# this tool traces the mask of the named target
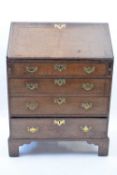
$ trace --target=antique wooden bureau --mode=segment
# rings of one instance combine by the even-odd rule
[[[10,33],[7,56],[8,84],[10,132],[9,143],[9,156],[19,156],[19,146],[30,143],[31,141],[48,140],[71,140],[86,141],[92,144],[98,145],[98,154],[105,157],[108,153],[108,146],[109,142],[108,135],[108,124],[109,114],[110,98],[112,74],[113,60],[113,56],[109,32],[108,24],[102,23],[59,23],[12,23],[11,26]]]

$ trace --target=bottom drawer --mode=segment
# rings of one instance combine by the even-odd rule
[[[85,138],[105,138],[103,137],[107,136],[107,119],[103,119],[95,118],[97,119],[89,118],[90,119],[82,118],[84,119],[78,118],[79,119],[73,118],[68,118],[66,119],[62,118],[46,119],[48,118],[42,119],[35,119],[37,118],[29,119],[22,119],[19,118],[15,119],[11,119],[11,137],[14,138],[21,138],[44,139],[66,139]]]

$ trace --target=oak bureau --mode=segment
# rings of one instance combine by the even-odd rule
[[[30,143],[31,141],[48,140],[71,140],[86,141],[92,144],[98,145],[98,155],[103,156],[107,156],[109,144],[108,131],[109,112],[111,88],[113,62],[113,56],[108,24],[104,23],[16,23],[11,24],[7,56],[8,86],[9,108],[9,121],[10,125],[9,148],[9,156],[19,156],[19,146]]]

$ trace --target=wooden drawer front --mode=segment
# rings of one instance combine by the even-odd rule
[[[109,79],[67,79],[61,78],[63,79],[10,79],[9,81],[9,85],[10,95],[13,96],[29,96],[41,94],[66,94],[71,95],[69,94],[76,95],[74,94],[81,96],[88,96],[90,95],[99,96],[109,95]]]
[[[23,118],[25,119],[11,119],[11,136],[14,138],[38,138],[47,139],[51,138],[55,139],[74,138],[102,138],[107,136],[107,120],[105,119],[90,119],[92,118],[87,119],[83,118],[84,119],[75,119],[65,118],[43,119],[27,119]]]
[[[63,115],[63,114],[67,116],[76,115],[82,115],[87,116],[96,115],[98,116],[107,115],[108,111],[108,98],[104,97],[92,97],[94,98],[88,97],[81,97],[55,96],[48,96],[50,97],[44,96],[41,96],[37,97],[11,97],[10,101],[10,105],[11,115],[14,116],[22,116],[26,115],[29,117],[36,115],[39,116],[44,115],[52,117],[52,115]]]
[[[69,94],[83,96],[87,96],[91,95],[95,96],[100,95],[100,96],[109,95],[109,79],[69,79],[61,78],[63,79],[58,78],[58,79],[18,79],[10,79],[9,82],[10,95],[13,96],[29,96],[43,94]]]
[[[108,64],[100,63],[102,64],[96,63],[97,64],[92,63],[88,64],[89,63],[80,63],[78,62],[74,63],[70,63],[66,62],[60,63],[56,62],[52,63],[40,63],[36,62],[38,63],[14,63],[10,65],[9,65],[8,69],[10,78],[11,77],[30,77],[55,76],[83,76],[87,77],[86,76],[90,77],[95,76],[103,76],[108,74]]]

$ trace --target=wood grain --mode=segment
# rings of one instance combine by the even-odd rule
[[[8,94],[10,131],[9,144],[9,155],[13,157],[19,156],[19,146],[30,143],[35,140],[38,141],[43,140],[73,140],[86,141],[91,144],[94,144],[98,146],[98,155],[103,156],[108,155],[109,142],[108,133],[108,126],[110,105],[113,63],[113,55],[109,31],[108,24],[104,23],[56,23],[12,23],[10,31],[7,55]],[[84,84],[87,85],[89,90],[84,89]],[[90,84],[93,88],[89,88]]]
[[[60,78],[56,78],[52,79],[10,79],[9,82],[9,92],[11,96],[29,96],[48,95],[54,95],[58,94],[63,95],[73,95],[82,96],[109,96],[110,94],[109,90],[110,85],[110,81],[107,79],[72,79],[66,78],[58,79]],[[84,90],[86,89],[82,86],[86,86],[87,85],[92,86],[92,88],[88,90]],[[63,81],[63,85],[62,83]]]
[[[10,98],[10,103],[11,115],[14,116],[20,116],[24,117],[24,115],[27,115],[29,117],[33,117],[35,114],[37,117],[43,115],[52,117],[52,115],[63,115],[67,116],[76,115],[76,117],[79,115],[90,117],[91,116],[100,116],[107,115],[108,113],[108,98],[104,97],[78,97],[68,96],[64,96],[62,97],[66,100],[62,104],[58,104],[54,102],[56,101],[54,100],[59,99],[59,96],[41,96],[39,97],[14,97]],[[92,103],[92,108],[88,110],[86,110],[82,107],[82,103]],[[27,104],[36,104],[36,109],[32,110],[31,111],[28,107],[27,109]]]
[[[105,119],[89,119],[91,118],[85,119],[74,119],[62,118],[63,119],[65,120],[65,124],[60,126],[54,124],[54,120],[57,120],[62,119],[60,118],[48,119],[36,119],[32,118],[34,119],[11,119],[11,136],[14,138],[32,138],[30,139],[39,138],[59,138],[57,139],[64,138],[87,138],[103,138],[107,136],[107,120]],[[38,128],[39,130],[35,133],[30,133],[28,130],[29,126],[30,127]],[[82,127],[84,127],[85,126],[89,127],[91,128],[89,132],[85,133],[82,131]]]
[[[44,58],[61,58],[59,59],[68,58],[93,58],[97,59],[102,58],[104,59],[113,57],[112,48],[111,46],[109,33],[108,24],[104,23],[97,23],[99,24],[93,23],[87,23],[89,24],[83,23],[66,23],[66,27],[61,30],[58,29],[54,27],[55,23],[44,23],[46,24],[40,23],[13,23],[11,26],[8,51],[8,57],[18,59],[18,58],[22,59],[37,58],[35,59]]]
[[[101,63],[91,62],[87,63],[87,61],[85,62],[74,62],[68,61],[64,62],[59,61],[53,62],[41,62],[33,61],[33,63],[31,62],[20,62],[11,64],[10,63],[8,68],[9,70],[9,77],[13,77],[20,78],[24,77],[27,78],[31,78],[46,77],[53,76],[57,77],[57,76],[61,77],[66,76],[72,76],[70,77],[76,76],[80,78],[81,76],[86,77],[93,77],[98,76],[100,77],[109,75],[108,68],[108,62],[106,63]],[[84,70],[85,67],[95,67],[95,71],[89,74],[87,74]],[[62,71],[55,70],[55,65],[63,65],[67,67]],[[37,68],[37,69],[38,70],[33,73],[28,72],[26,68],[28,67],[32,67]]]

